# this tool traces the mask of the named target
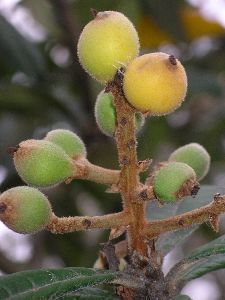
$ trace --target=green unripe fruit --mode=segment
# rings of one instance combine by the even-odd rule
[[[111,137],[114,135],[116,128],[116,110],[113,101],[114,98],[111,92],[107,93],[103,91],[98,95],[95,106],[95,116],[97,124],[100,130],[106,135]],[[140,130],[144,123],[144,116],[140,113],[136,113],[136,126],[137,130]]]
[[[205,177],[208,172],[210,164],[210,156],[206,149],[199,144],[197,143],[191,143],[186,145],[179,148],[172,153],[169,158],[169,161],[173,161],[182,162],[187,164],[194,169],[195,172],[197,176],[198,181],[202,180]]]
[[[44,187],[53,185],[61,182],[73,175],[73,165],[72,161],[68,155],[58,146],[48,141],[42,140],[28,140],[20,143],[18,148],[14,155],[14,163],[17,171],[20,176],[27,184],[39,187]]]
[[[155,175],[153,181],[153,186],[154,192],[157,198],[165,202],[173,202],[185,196],[190,195],[195,191],[195,189],[198,185],[196,181],[196,175],[194,171],[191,167],[184,163],[176,162],[170,162],[159,169],[159,170]]]
[[[105,11],[103,12],[98,12],[94,20],[90,21],[84,28],[80,36],[78,43],[78,55],[80,63],[87,72],[97,80],[103,83],[105,83],[113,79],[116,73],[116,71],[138,56],[139,52],[139,42],[138,35],[132,23],[121,13],[114,11]]]
[[[51,131],[46,135],[45,140],[49,141],[59,146],[65,151],[67,155],[74,159],[78,158],[79,157],[86,157],[86,148],[83,142],[78,135],[77,135],[71,131],[63,129],[57,129]]]
[[[39,231],[45,228],[48,224],[50,220],[52,213],[50,204],[48,200],[44,194],[37,190],[37,189],[25,186],[22,186],[9,189],[0,195],[0,220],[8,227],[14,231],[18,233],[34,233]]]

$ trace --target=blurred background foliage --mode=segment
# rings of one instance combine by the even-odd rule
[[[17,2],[9,13],[0,6],[0,126],[0,163],[1,191],[23,183],[15,172],[12,159],[6,152],[7,146],[13,146],[26,139],[33,138],[41,139],[49,130],[57,128],[68,128],[80,135],[86,144],[88,151],[88,159],[93,163],[112,168],[118,168],[116,148],[113,140],[102,135],[96,125],[93,112],[96,96],[103,87],[87,76],[79,64],[76,53],[76,46],[79,35],[85,24],[91,20],[90,7],[99,10],[117,10],[124,13],[134,22],[139,34],[143,53],[159,51],[173,54],[181,60],[187,70],[189,86],[187,98],[180,109],[166,117],[148,118],[139,138],[138,153],[140,159],[153,158],[155,162],[166,159],[170,153],[179,146],[191,142],[201,143],[212,155],[212,168],[204,183],[221,186],[225,186],[225,103],[224,99],[225,85],[225,28],[216,21],[208,18],[196,7],[192,6],[187,1],[175,0],[166,1],[162,0],[53,0],[22,0]],[[7,273],[22,269],[49,266],[90,266],[94,263],[100,242],[106,241],[108,232],[94,232],[54,235],[47,232],[28,237],[26,241],[31,250],[29,255],[19,261],[15,261],[15,256],[9,251],[5,252],[4,243],[0,240],[0,271]],[[69,185],[64,184],[44,191],[49,197],[56,213],[61,216],[78,215],[90,215],[108,213],[121,210],[120,198],[115,194],[106,194],[104,186],[78,180]],[[207,226],[203,226],[201,236],[210,237],[211,231]],[[190,243],[199,244],[205,238],[195,235]],[[22,14],[23,24],[17,28],[18,11]],[[10,248],[14,248],[15,240],[5,243]],[[225,231],[224,224],[221,230]]]

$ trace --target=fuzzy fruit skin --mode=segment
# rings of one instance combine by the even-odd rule
[[[169,55],[164,53],[150,53],[138,57],[129,64],[124,74],[123,90],[128,101],[133,107],[142,112],[147,112],[153,115],[165,115],[177,109],[181,104],[185,97],[187,89],[187,79],[185,70],[179,61],[173,57],[173,61]]]
[[[194,171],[191,167],[184,163],[176,162],[171,162],[166,165],[160,168],[158,172],[155,175],[153,181],[153,186],[154,192],[159,200],[161,200],[164,202],[175,202],[177,199],[177,193],[187,181],[191,179],[195,181],[196,181],[196,175]]]
[[[78,158],[79,157],[86,157],[87,153],[86,152],[86,148],[83,142],[78,135],[69,130],[61,129],[57,129],[51,131],[46,135],[45,140],[49,141],[59,146],[65,151],[67,155],[74,159]]]
[[[53,185],[61,182],[73,175],[73,166],[72,161],[68,155],[58,146],[48,141],[42,140],[27,140],[20,143],[18,150],[14,154],[14,163],[17,171],[19,175],[27,184],[38,187],[45,187]]]
[[[117,70],[126,65],[139,54],[139,41],[137,32],[132,23],[121,13],[114,11],[106,11],[102,12],[98,12],[94,20],[90,21],[84,28],[80,36],[78,43],[78,57],[81,64],[86,71],[93,77],[100,82],[105,83],[113,79]]]
[[[98,96],[95,105],[95,116],[96,122],[100,130],[106,135],[112,138],[114,134],[116,129],[116,110],[113,101],[114,98],[111,92],[107,93],[103,91],[101,91]],[[136,125],[137,131],[139,131],[143,125],[145,120],[144,121],[144,116],[140,113],[136,113]]]
[[[186,145],[179,148],[172,153],[169,158],[169,161],[173,161],[182,162],[187,164],[194,169],[195,172],[197,176],[198,181],[203,179],[206,175],[208,172],[210,165],[210,156],[209,154],[204,147],[197,143],[191,143]]]
[[[9,189],[0,195],[0,207],[4,205],[6,206],[6,210],[4,212],[0,210],[0,220],[2,220],[7,227],[18,233],[34,233],[44,229],[49,222],[52,214],[51,206],[46,196],[36,189],[31,187],[23,186]]]

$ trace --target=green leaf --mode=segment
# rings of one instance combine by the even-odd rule
[[[120,298],[111,292],[108,291],[95,288],[84,288],[86,289],[81,289],[78,291],[70,295],[66,296],[63,297],[63,300],[103,300],[119,300]]]
[[[32,89],[25,87],[17,85],[13,85],[11,84],[9,85],[1,85],[0,90],[0,109],[3,110],[7,110],[15,112],[33,111],[34,114],[38,107],[42,102],[42,106],[43,104],[43,100],[39,97],[36,94],[32,93]]]
[[[25,6],[31,11],[32,15],[34,18],[36,20],[46,28],[50,33],[52,35],[55,37],[58,37],[60,32],[56,22],[54,14],[54,10],[50,2],[43,0],[36,1],[34,0],[23,0],[21,4]]]
[[[183,5],[183,1],[172,0],[168,1],[160,0],[152,0],[150,1],[146,0],[142,0],[141,2],[143,6],[144,12],[149,14],[160,27],[171,35],[179,40],[186,40],[186,34],[181,20],[180,13],[180,9],[181,11]],[[165,12],[170,12],[168,13],[163,13]]]
[[[188,257],[184,258],[191,261],[207,257],[208,256],[219,254],[224,254],[225,252],[225,235],[222,236],[198,248],[194,251],[193,251]]]
[[[225,256],[224,254],[220,254],[218,255],[213,255],[190,263],[184,264],[182,270],[178,271],[175,277],[176,277],[176,281],[181,281],[185,282],[193,279],[198,278],[212,271],[225,268]]]
[[[149,202],[147,208],[147,216],[149,220],[159,220],[170,217],[175,215],[178,208],[179,203],[173,204],[167,204],[163,206],[159,206],[161,205],[156,201],[151,201],[153,202]]]
[[[216,73],[198,68],[192,68],[194,67],[190,68],[186,68],[187,76],[189,80],[188,79],[189,89],[189,94],[190,96],[194,96],[198,93],[205,93],[210,94],[214,96],[221,97],[223,93],[223,87]]]
[[[192,279],[197,278],[207,273],[218,269],[225,268],[225,234],[207,244],[198,248],[176,265],[174,267],[169,273],[168,276],[178,286],[181,282],[185,282]]]
[[[198,278],[212,271],[225,268],[225,255],[223,254],[219,254],[217,255],[213,255],[197,260],[190,261],[185,259],[180,262],[173,267],[170,271],[165,278],[169,285],[170,286],[175,289],[176,288],[180,291],[187,281]]]
[[[65,268],[63,269],[56,269],[34,270],[21,272],[10,275],[0,277],[0,299],[11,300],[27,299],[31,300],[46,299],[58,299],[70,293],[74,293],[81,289],[92,286],[109,282],[116,278],[117,274],[116,272],[104,271],[95,269],[81,268]]]
[[[21,71],[31,76],[40,77],[44,72],[44,63],[42,57],[35,46],[21,35],[5,18],[0,15],[0,23],[1,39],[0,48],[1,62],[5,64],[6,66],[10,66],[13,71]]]
[[[171,251],[174,247],[179,245],[195,231],[198,227],[198,225],[194,226],[190,227],[192,228],[186,228],[182,230],[178,230],[173,232],[166,233],[161,235],[160,236],[156,243],[156,247],[164,256]]]
[[[171,300],[192,300],[189,296],[185,295],[179,295],[175,297]]]
[[[177,210],[176,214],[179,214],[195,209],[208,204],[212,201],[215,194],[218,193],[225,194],[225,188],[223,187],[216,186],[210,185],[202,185],[196,197],[195,198],[189,197],[185,197],[180,203]]]

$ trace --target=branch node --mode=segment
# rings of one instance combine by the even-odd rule
[[[210,214],[209,217],[209,221],[210,225],[215,232],[219,232],[219,218],[218,216],[214,214]]]
[[[122,117],[120,121],[120,125],[124,127],[124,125],[125,127],[127,123],[127,119],[124,117]]]
[[[111,90],[113,86],[113,82],[111,81],[109,81],[106,85],[104,91],[106,93],[112,92],[111,91]]]
[[[127,157],[122,157],[124,158],[120,161],[120,165],[123,166],[127,166],[129,163],[129,159],[128,161]]]
[[[142,190],[139,194],[139,198],[144,201],[147,201],[148,199],[147,189]]]
[[[123,226],[116,228],[112,228],[109,236],[109,240],[115,239],[122,235],[126,230],[126,227],[124,226]]]
[[[147,160],[139,161],[138,164],[138,170],[139,172],[143,172],[148,171],[148,168],[149,170],[151,163],[152,165],[152,159],[145,159]]]
[[[85,219],[82,221],[82,225],[86,227],[86,229],[89,229],[91,225],[91,221],[87,219]]]
[[[196,184],[191,191],[191,195],[194,199],[196,195],[197,195],[200,188],[199,184]]]
[[[223,198],[220,193],[216,193],[214,196],[214,202],[217,203],[221,203],[223,200]]]
[[[184,225],[184,221],[185,220],[182,219],[178,220],[178,224],[179,226],[183,226]]]
[[[130,139],[127,144],[127,147],[130,149],[132,149],[136,147],[136,141],[134,139]]]

